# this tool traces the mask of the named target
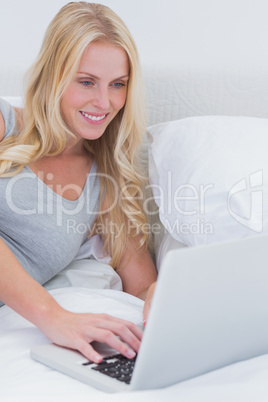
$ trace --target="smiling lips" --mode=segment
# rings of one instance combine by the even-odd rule
[[[82,111],[80,113],[85,117],[91,121],[94,122],[100,122],[105,119],[106,116],[108,116],[108,114],[100,115],[102,116],[91,115],[86,113]]]

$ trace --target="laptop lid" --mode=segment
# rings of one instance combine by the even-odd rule
[[[257,235],[240,240],[204,246],[169,251],[163,260],[148,321],[135,367],[131,384],[132,389],[147,389],[164,387],[182,381],[236,362],[254,357],[268,352],[268,235]]]

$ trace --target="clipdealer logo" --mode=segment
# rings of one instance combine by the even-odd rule
[[[242,225],[258,233],[262,232],[263,228],[263,192],[262,188],[263,184],[263,171],[259,169],[259,171],[252,173],[247,180],[244,178],[237,182],[230,190],[228,194],[228,210],[231,216],[238,222]],[[243,216],[237,213],[231,205],[233,203],[239,198],[247,192],[250,194],[248,205],[244,206],[247,208],[247,216]]]

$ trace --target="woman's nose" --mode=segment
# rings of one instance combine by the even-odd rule
[[[100,87],[96,89],[94,101],[94,106],[106,111],[109,109],[110,105],[110,101],[109,92],[107,88],[104,88]]]

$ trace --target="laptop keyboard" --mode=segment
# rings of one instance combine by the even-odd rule
[[[135,363],[136,357],[133,359],[129,359],[124,356],[120,354],[115,355],[104,358],[102,362],[98,364],[91,362],[82,363],[84,366],[93,365],[95,366],[90,368],[94,370],[116,379],[127,384],[130,384],[131,378]]]

